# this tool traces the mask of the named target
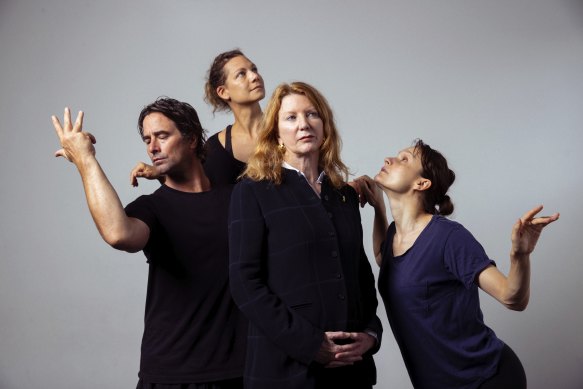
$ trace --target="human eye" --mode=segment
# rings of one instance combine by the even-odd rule
[[[296,119],[296,115],[294,114],[288,114],[285,118],[285,120],[292,121]]]
[[[308,111],[307,116],[311,118],[319,118],[320,116],[318,112],[314,110],[315,111]]]
[[[245,71],[243,70],[241,70],[237,72],[236,77],[237,78],[243,77],[245,75]]]

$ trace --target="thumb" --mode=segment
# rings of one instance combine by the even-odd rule
[[[523,227],[523,223],[522,219],[519,218],[514,225],[512,230],[512,234],[517,237],[521,235]]]
[[[56,151],[54,155],[56,157],[62,157],[70,161],[69,157],[66,154],[64,150],[65,149],[60,149]]]

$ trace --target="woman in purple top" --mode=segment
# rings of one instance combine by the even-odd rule
[[[559,213],[546,217],[534,217],[543,207],[539,206],[527,212],[514,224],[511,235],[510,270],[507,276],[500,272],[471,233],[460,224],[444,217],[453,213],[453,205],[447,192],[455,178],[444,156],[418,139],[414,146],[400,151],[396,157],[387,157],[381,170],[373,179],[365,176],[356,180],[362,204],[366,201],[375,208],[373,243],[376,260],[381,267],[378,284],[393,332],[399,346],[414,388],[515,388],[526,388],[526,377],[519,359],[484,323],[479,303],[478,286],[511,310],[525,310],[529,300],[530,266],[530,254],[534,249],[543,228],[559,218]],[[388,225],[382,191],[388,196],[393,222]]]

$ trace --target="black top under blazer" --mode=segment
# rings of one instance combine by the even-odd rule
[[[245,178],[235,186],[231,201],[229,218],[230,284],[233,299],[250,321],[245,372],[245,388],[308,388],[325,387],[325,376],[342,374],[358,382],[376,383],[376,372],[372,355],[380,345],[382,326],[376,314],[377,300],[373,274],[363,247],[363,236],[357,194],[349,185],[335,190],[325,178],[319,198],[304,177],[295,171],[283,168],[283,183],[276,185],[269,181],[253,181]],[[364,331],[372,329],[378,336],[377,346],[366,355],[363,361],[351,366],[334,369],[325,369],[313,360],[323,341],[325,331]]]

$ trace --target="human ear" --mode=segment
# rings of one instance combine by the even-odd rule
[[[218,87],[217,86],[216,91],[217,95],[222,99],[226,101],[230,100],[230,96],[227,87],[226,89],[224,85],[222,85]]]
[[[417,182],[416,185],[416,189],[420,191],[424,191],[429,189],[432,185],[432,182],[428,179],[424,178],[420,178]]]
[[[189,143],[190,143],[189,147],[193,150],[195,150],[197,147],[198,141],[194,138],[192,139],[191,139]]]

